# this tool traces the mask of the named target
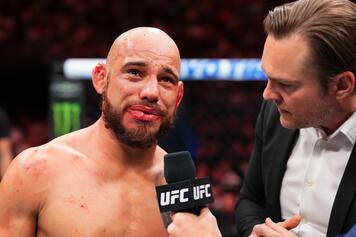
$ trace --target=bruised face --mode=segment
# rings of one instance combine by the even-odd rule
[[[106,128],[110,129],[118,140],[123,143],[132,147],[147,148],[157,143],[157,140],[165,134],[172,128],[176,115],[176,111],[183,95],[183,85],[179,78],[180,59],[178,50],[173,42],[164,35],[148,32],[145,38],[137,35],[129,35],[119,40],[117,47],[111,50],[117,50],[117,54],[112,55],[108,57],[107,71],[108,69],[107,83],[102,94],[102,113]]]
[[[174,124],[175,117],[176,113],[169,115],[167,111],[155,105],[145,101],[137,101],[127,102],[124,108],[117,110],[108,100],[106,93],[103,94],[102,110],[106,128],[111,129],[115,135],[117,139],[127,145],[134,147],[139,147],[144,148],[149,147],[154,144],[162,137],[170,131]],[[123,121],[124,113],[128,111],[135,114],[137,126],[130,128],[124,126]],[[158,129],[153,129],[154,125],[154,120],[157,120],[160,119],[161,123]],[[145,113],[145,110],[149,110],[149,113]]]
[[[292,128],[319,127],[326,128],[333,123],[333,115],[338,107],[335,97],[328,93],[328,91],[324,91],[318,79],[318,74],[311,64],[309,45],[303,38],[297,35],[292,36],[278,40],[271,36],[267,37],[262,58],[262,67],[268,77],[267,85],[263,93],[264,99],[274,101],[280,114],[280,121],[282,125],[287,128]]]

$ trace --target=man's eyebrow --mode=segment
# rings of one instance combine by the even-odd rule
[[[261,67],[262,69],[268,79],[269,80],[278,82],[283,83],[299,83],[298,81],[285,79],[286,78],[273,77],[267,74],[267,73],[264,69],[262,65]]]
[[[267,75],[267,78],[270,80],[280,82],[287,82],[289,81],[281,78],[272,77]]]
[[[300,84],[300,82],[296,80],[290,80],[282,78],[269,77],[267,74],[268,79],[272,81],[278,82],[278,83],[293,84]]]
[[[122,69],[126,69],[133,66],[143,67],[147,67],[149,65],[145,62],[139,61],[134,61],[132,62],[128,62],[123,65]],[[179,78],[178,74],[173,71],[174,70],[167,66],[163,67],[163,72],[166,73],[167,73],[173,76],[176,82],[180,81],[179,80]]]
[[[148,65],[144,62],[140,61],[135,61],[133,62],[128,62],[124,64],[122,68],[126,68],[131,66],[135,66],[144,67]]]

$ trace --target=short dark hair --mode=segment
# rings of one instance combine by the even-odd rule
[[[264,21],[264,27],[266,34],[271,35],[277,39],[285,38],[293,34],[298,34],[308,41],[311,51],[311,60],[319,75],[323,89],[328,89],[328,79],[344,71],[351,71],[356,77],[356,4],[347,0],[300,0],[279,6],[270,11]]]

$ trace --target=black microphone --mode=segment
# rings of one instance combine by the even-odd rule
[[[168,184],[166,185],[156,186],[156,191],[160,212],[188,212],[199,215],[201,208],[205,206],[205,205],[214,201],[212,191],[210,179],[207,177],[196,179],[196,168],[189,152],[187,151],[183,151],[165,155],[164,160],[164,175]]]

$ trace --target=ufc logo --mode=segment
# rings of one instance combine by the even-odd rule
[[[189,200],[185,195],[189,190],[188,188],[184,188],[184,189],[177,190],[173,190],[169,192],[165,192],[161,193],[160,200],[160,204],[161,206],[165,206],[175,204],[177,199],[179,199],[179,203],[181,203],[188,202]]]
[[[193,190],[194,200],[204,199],[202,198],[206,197],[210,197],[211,195],[210,191],[209,193],[210,184],[204,184],[206,185],[201,185],[193,187]]]

